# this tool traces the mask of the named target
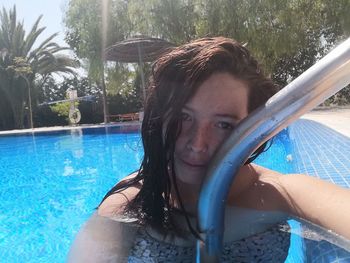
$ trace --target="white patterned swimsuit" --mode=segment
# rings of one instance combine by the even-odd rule
[[[224,243],[224,248],[222,252],[221,262],[277,262],[284,262],[287,256],[290,243],[290,232],[285,230],[286,226],[276,225],[263,232],[259,233],[237,241]],[[129,254],[128,263],[143,262],[147,263],[160,262],[182,262],[186,263],[195,262],[195,254],[196,252],[194,246],[180,246],[158,240],[153,237],[144,229],[140,228],[137,234],[132,248]]]

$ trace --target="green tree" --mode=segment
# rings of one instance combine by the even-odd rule
[[[158,37],[169,41],[176,44],[181,44],[190,41],[197,36],[195,22],[198,17],[198,14],[195,10],[197,1],[176,0],[152,0],[148,1],[138,0],[130,0],[128,3],[128,12],[131,25],[131,32],[134,34],[143,34]]]
[[[4,8],[0,14],[0,96],[3,105],[5,105],[9,108],[2,108],[0,116],[3,128],[23,128],[24,124],[25,110],[31,107],[31,92],[36,90],[38,83],[44,83],[48,76],[54,73],[74,73],[73,68],[77,65],[76,61],[61,53],[65,48],[61,47],[51,40],[58,34],[52,35],[41,43],[36,46],[36,41],[38,37],[45,29],[45,27],[39,28],[39,23],[42,17],[41,15],[36,21],[28,34],[24,30],[23,23],[17,21],[16,8],[15,7],[7,12]]]
[[[322,56],[338,41],[349,35],[350,26],[349,22],[350,0],[335,1],[317,0],[313,1],[307,0],[293,0],[289,1],[279,0],[268,0],[264,1],[256,0],[233,1],[227,0],[198,0],[199,15],[196,28],[199,36],[211,36],[222,35],[234,38],[241,42],[246,43],[248,47],[263,64],[266,71],[279,81],[283,85],[300,74],[317,61]]]
[[[47,104],[56,101],[67,99],[66,95],[67,89],[72,89],[77,90],[77,97],[90,96],[84,100],[80,100],[76,105],[79,109],[81,113],[81,123],[101,123],[103,120],[103,114],[102,110],[99,106],[101,103],[101,97],[102,91],[86,77],[68,77],[59,82],[50,76],[42,87],[37,98],[39,106],[34,109],[34,117],[36,126],[42,126],[65,125],[67,124],[67,115],[68,117],[70,103],[69,102],[53,104]]]
[[[54,112],[60,117],[64,117],[68,124],[69,122],[69,112],[71,107],[71,103],[69,102],[61,102],[56,104],[55,104],[51,106],[50,105],[50,109]],[[76,108],[78,108],[79,104],[79,102],[74,102],[75,109]]]
[[[104,122],[108,122],[107,118],[108,112],[106,96],[105,67],[104,51],[106,47],[125,39],[129,29],[127,14],[127,1],[113,1],[105,0],[101,1],[95,0],[70,0],[68,7],[65,13],[65,17],[64,22],[66,26],[66,40],[76,53],[80,59],[84,59],[87,65],[89,77],[100,87],[103,93]]]
[[[210,36],[224,36],[234,38],[246,45],[264,66],[267,74],[271,75],[274,80],[283,86],[299,75],[311,66],[333,46],[350,34],[350,0],[329,1],[325,0],[293,0],[289,1],[281,0],[244,0],[240,1],[222,0],[132,0],[125,1],[121,0],[109,1],[108,26],[107,31],[102,30],[101,1],[95,0],[71,0],[69,10],[74,10],[74,16],[67,11],[68,31],[67,37],[71,39],[72,48],[77,48],[78,56],[82,58],[89,58],[93,53],[93,48],[97,48],[98,58],[101,57],[102,32],[107,32],[108,39],[104,42],[108,45],[134,35],[140,34],[163,38],[176,44],[181,44],[196,38]],[[129,70],[121,67],[113,72],[113,68],[106,69],[108,89],[112,92],[120,89],[111,87],[117,83],[121,87],[130,87],[128,77],[121,77]],[[89,59],[92,66],[94,60]],[[79,49],[84,52],[78,53]]]
[[[241,42],[246,43],[248,47],[262,63],[266,71],[282,85],[299,75],[314,63],[339,41],[350,34],[350,0],[333,1],[321,0],[293,0],[289,1],[281,0],[245,0],[241,1],[223,0],[151,0],[147,1],[137,0],[129,0],[128,5],[128,10],[133,32],[160,37],[180,45],[194,38],[209,36],[225,36],[234,38]]]

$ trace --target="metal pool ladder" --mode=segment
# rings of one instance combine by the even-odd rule
[[[198,208],[198,227],[202,240],[197,240],[197,262],[219,262],[223,243],[225,205],[229,189],[239,168],[257,148],[302,115],[315,107],[350,83],[350,38],[349,38],[296,79],[268,100],[266,104],[255,111],[240,124],[221,147],[213,159],[201,190]]]

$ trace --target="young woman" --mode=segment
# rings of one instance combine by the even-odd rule
[[[277,91],[272,81],[264,75],[258,63],[244,46],[231,39],[218,37],[201,39],[174,49],[157,60],[153,68],[148,89],[148,96],[142,128],[142,138],[144,149],[144,159],[138,172],[129,176],[109,191],[98,208],[98,215],[121,221],[122,218],[134,218],[141,227],[133,234],[129,253],[124,253],[129,261],[136,260],[146,261],[152,259],[173,262],[193,261],[196,211],[199,192],[209,164],[217,150],[242,119],[265,102]],[[350,238],[350,230],[345,226],[350,219],[349,211],[344,217],[344,207],[349,206],[350,196],[349,190],[303,175],[283,175],[251,163],[254,158],[265,149],[263,145],[252,156],[240,170],[230,190],[227,202],[226,224],[231,227],[226,227],[224,244],[223,261],[254,262],[261,260],[277,262],[283,262],[288,253],[289,237],[276,223],[285,220],[287,214],[304,218]],[[255,247],[255,251],[267,251],[278,248],[276,253],[245,252],[246,244]],[[263,242],[258,243],[250,242],[259,237]],[[265,222],[260,222],[260,214],[264,214]],[[269,253],[271,258],[265,258]]]

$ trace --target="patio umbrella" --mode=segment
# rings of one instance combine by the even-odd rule
[[[144,100],[146,96],[143,68],[143,62],[152,62],[156,60],[159,56],[167,52],[172,49],[175,45],[167,41],[162,39],[144,36],[135,36],[135,37],[119,42],[111,46],[106,48],[105,57],[106,61],[112,61],[128,63],[138,63],[140,67],[141,73],[141,78]]]
[[[165,40],[157,38],[142,36],[138,36],[119,42],[111,46],[106,48],[105,56],[106,60],[113,61],[129,63],[134,63],[145,62],[152,62],[158,58],[161,55],[166,52],[170,49],[174,47],[175,45]]]

